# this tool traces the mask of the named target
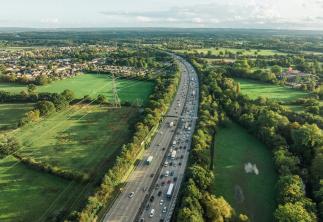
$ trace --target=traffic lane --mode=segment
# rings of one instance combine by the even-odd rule
[[[156,170],[152,166],[150,170],[148,170],[144,167],[145,159],[143,159],[138,167],[137,172],[134,173],[132,177],[129,178],[129,182],[126,187],[126,189],[122,192],[121,199],[120,203],[116,205],[116,209],[118,209],[120,205],[126,204],[124,206],[130,205],[126,203],[129,201],[128,194],[131,192],[139,193],[138,192],[140,188],[140,185],[144,184],[149,185],[149,181],[150,179],[146,176],[149,175],[152,171]],[[155,147],[159,141],[157,140],[161,140],[166,141],[162,139],[164,137],[169,140],[170,140],[172,132],[171,133],[168,127],[167,129],[167,124],[163,124],[162,131],[164,131],[164,133],[159,135],[155,137],[153,143],[152,141],[152,145],[151,150],[147,150],[147,151],[144,156],[146,158],[150,155],[155,154],[158,149],[154,150],[153,146],[154,147]],[[119,218],[128,219],[128,217],[124,215],[125,209],[123,208],[118,215],[117,211],[111,213],[114,214]],[[135,194],[134,198],[135,197],[132,203],[139,203],[141,198],[142,200],[144,196],[136,196]],[[131,209],[127,208],[128,216],[134,210],[132,209]],[[169,145],[164,142],[161,146],[167,147],[165,146]],[[167,121],[172,120],[174,119],[172,118],[167,118]],[[134,191],[133,187],[137,187],[138,188]],[[159,150],[163,151],[162,148]],[[154,155],[157,156],[161,156],[159,155]],[[147,179],[142,179],[142,178],[146,178]],[[133,204],[134,206],[137,204]]]

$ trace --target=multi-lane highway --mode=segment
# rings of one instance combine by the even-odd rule
[[[197,76],[191,65],[179,57],[175,56],[179,63],[182,74],[177,93],[167,114],[161,124],[157,134],[152,141],[149,148],[144,153],[142,159],[136,168],[129,177],[126,185],[121,193],[105,216],[103,221],[119,222],[123,221],[127,222],[138,221],[169,221],[173,211],[178,193],[185,169],[190,147],[192,133],[194,130],[198,106],[198,85]],[[170,184],[174,187],[167,198],[167,194]],[[176,155],[172,159],[170,153],[176,150]],[[152,155],[152,160],[149,165],[146,160]],[[175,126],[170,126],[172,121]]]

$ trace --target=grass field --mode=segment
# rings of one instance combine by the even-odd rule
[[[67,207],[72,207],[74,201],[80,198],[84,201],[84,197],[82,194],[83,186],[57,177],[30,169],[19,163],[12,157],[9,157],[4,160],[0,161],[0,221],[4,222],[8,221],[12,222],[21,221],[37,221],[41,218],[39,221],[50,221],[47,217],[51,214],[55,214],[58,210]]]
[[[307,93],[303,91],[285,87],[267,83],[263,83],[258,81],[246,79],[236,78],[234,80],[240,83],[241,91],[243,94],[247,94],[250,98],[255,99],[260,96],[261,96],[281,101],[285,102],[292,101],[297,99],[302,98],[307,96]]]
[[[279,55],[286,55],[286,53],[281,52],[273,50],[259,50],[259,51],[252,49],[249,50],[232,48],[218,48],[218,50],[215,49],[217,48],[202,48],[204,49],[200,49],[182,50],[176,50],[177,52],[184,53],[182,52],[192,53],[196,51],[199,53],[202,53],[207,54],[209,50],[210,52],[211,50],[212,55],[219,55],[221,50],[224,53],[226,50],[231,52],[233,53],[242,52],[244,56],[245,55],[255,55],[255,53],[256,51],[258,55],[271,56],[276,54]]]
[[[35,124],[26,126],[12,132],[12,133],[21,143],[23,148],[19,151],[22,156],[29,156],[41,161],[48,163],[54,166],[59,166],[64,169],[74,170],[78,170],[84,173],[96,173],[96,168],[103,161],[109,161],[109,158],[125,143],[127,143],[131,135],[130,127],[133,123],[134,118],[138,113],[137,108],[125,107],[118,109],[110,109],[98,106],[74,105],[71,110],[67,110],[53,115]]]
[[[86,74],[82,74],[72,78],[62,80],[54,81],[53,83],[43,86],[38,86],[36,92],[55,92],[59,93],[67,89],[72,90],[77,98],[81,98],[85,95],[89,95],[94,98],[99,94],[103,94],[109,98],[112,98],[112,82],[108,75]],[[116,82],[118,93],[120,100],[124,102],[127,101],[132,102],[138,99],[143,102],[147,101],[149,96],[153,90],[154,85],[153,82],[133,80],[119,79]],[[22,91],[22,90],[26,90],[26,86],[20,84],[4,83],[0,83],[0,89],[11,92],[18,93]]]
[[[15,127],[19,120],[23,117],[25,113],[29,111],[33,108],[33,104],[31,103],[13,103],[15,104],[3,103],[5,104],[0,104],[0,131],[10,129],[15,128]]]
[[[215,139],[215,152],[214,167],[215,179],[213,189],[215,194],[223,196],[238,213],[246,213],[252,222],[270,222],[274,220],[272,216],[275,205],[275,184],[277,176],[275,172],[271,153],[264,145],[252,136],[247,133],[242,127],[234,123],[230,123],[227,127],[220,129]],[[244,165],[249,162],[256,165],[259,171],[258,175],[245,172]]]

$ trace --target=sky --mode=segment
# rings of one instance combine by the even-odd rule
[[[1,9],[0,18],[0,27],[21,27],[44,28],[74,28],[97,27],[171,27],[194,28],[247,28],[302,29],[323,30],[323,0],[0,0]]]

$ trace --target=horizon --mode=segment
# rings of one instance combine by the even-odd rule
[[[254,29],[295,30],[323,30],[323,0],[287,0],[283,1],[275,0],[229,0],[225,2],[205,0],[201,0],[197,3],[193,0],[179,0],[175,2],[168,0],[154,0],[154,2],[146,0],[142,0],[135,2],[128,0],[121,0],[117,2],[112,2],[100,0],[84,1],[71,0],[67,2],[60,0],[54,2],[37,0],[30,0],[27,5],[21,0],[11,0],[2,5],[3,11],[0,16],[0,28],[25,28],[48,29],[99,28],[209,28]]]

